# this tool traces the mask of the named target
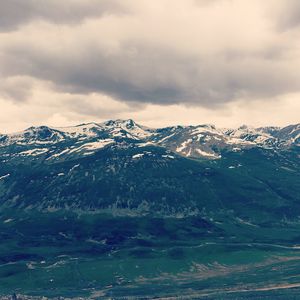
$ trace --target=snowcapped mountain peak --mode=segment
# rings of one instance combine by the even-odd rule
[[[198,133],[205,133],[203,132],[210,133],[221,133],[221,131],[217,129],[216,128],[214,125],[208,124],[201,124],[203,125],[192,126],[188,127],[193,131],[191,132]]]
[[[0,149],[5,146],[15,145],[22,148],[13,151],[18,151],[24,155],[27,154],[38,156],[47,153],[53,157],[61,157],[68,154],[82,154],[86,155],[103,148],[118,145],[129,145],[133,147],[139,147],[139,145],[149,145],[162,147],[169,151],[176,153],[185,157],[215,159],[221,157],[222,151],[238,151],[255,147],[270,149],[281,149],[293,146],[299,146],[300,142],[300,124],[291,125],[283,128],[275,127],[266,127],[256,128],[244,125],[236,129],[220,129],[213,125],[207,124],[188,126],[174,126],[156,129],[147,128],[138,124],[131,119],[125,120],[117,119],[100,123],[90,122],[68,127],[51,128],[46,126],[31,127],[21,132],[3,135],[0,135]]]
[[[52,130],[48,127],[43,125],[40,126],[32,126],[22,131],[10,133],[6,135],[8,136],[11,137],[17,136],[32,135],[33,135],[44,132]]]
[[[267,126],[265,127],[261,127],[257,128],[258,131],[274,135],[275,134],[281,129],[280,127],[276,126]]]
[[[288,143],[294,145],[300,145],[300,123],[298,124],[290,125],[280,129],[276,134],[276,138],[277,137],[280,139],[288,140]]]
[[[131,128],[137,126],[139,126],[131,119],[127,119],[129,120],[123,120],[123,122],[127,128]]]
[[[47,126],[43,125],[39,126],[32,126],[26,129],[25,131],[30,131],[35,132],[48,130],[51,129]]]
[[[115,126],[120,127],[124,126],[129,128],[133,127],[138,126],[132,119],[127,119],[125,120],[121,119],[118,119],[114,120],[109,120],[102,123],[101,124],[105,126],[110,127]]]
[[[102,130],[102,129],[101,125],[93,122],[89,123],[85,123],[74,126],[66,127],[55,128],[58,130],[62,132],[68,136],[69,137],[96,137],[98,132]]]
[[[242,130],[247,131],[245,130],[250,130],[254,129],[254,128],[245,124],[244,124],[240,126],[239,125],[238,130]]]
[[[115,137],[134,139],[134,140],[143,139],[152,135],[151,129],[139,125],[131,119],[126,120],[118,119],[116,120],[110,120],[105,122],[101,124],[107,130],[109,130],[111,134]]]
[[[32,126],[23,131],[9,134],[7,134],[5,139],[3,139],[2,143],[0,142],[1,144],[20,144],[18,145],[27,144],[42,144],[53,143],[61,141],[64,137],[62,133],[59,131],[55,129],[45,126]]]
[[[63,138],[61,132],[54,129],[50,128],[46,126],[38,126],[36,127],[31,127],[25,130],[23,134],[24,137],[27,138],[31,138],[39,140],[43,140],[58,139]]]
[[[201,127],[211,129],[216,129],[216,126],[213,124],[201,124],[203,125],[199,125],[196,127]]]

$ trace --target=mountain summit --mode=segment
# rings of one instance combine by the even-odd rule
[[[9,153],[10,158],[21,156],[32,156],[44,158],[48,160],[59,157],[66,158],[70,155],[73,157],[74,153],[84,155],[88,155],[98,150],[108,146],[127,146],[138,147],[146,143],[161,147],[174,153],[185,157],[196,158],[217,159],[221,157],[223,151],[239,151],[246,149],[257,147],[268,149],[286,149],[290,147],[299,146],[300,140],[300,124],[287,126],[282,128],[273,127],[251,128],[246,126],[242,126],[237,129],[219,129],[212,125],[184,126],[177,126],[155,129],[148,128],[140,125],[131,120],[121,120],[111,120],[101,123],[90,123],[69,127],[52,128],[45,126],[35,127],[31,127],[22,132],[0,135],[0,153]]]

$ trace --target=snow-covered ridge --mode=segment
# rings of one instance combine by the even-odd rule
[[[76,126],[70,127],[61,127],[56,129],[66,134],[70,137],[95,137],[101,133],[106,133],[113,137],[119,137],[137,139],[149,137],[152,133],[152,130],[143,126],[138,125],[132,119],[126,120],[121,120],[112,120],[101,123],[93,123],[81,124]]]
[[[82,136],[87,137],[94,137],[97,135],[97,131],[100,130],[101,132],[101,127],[99,124],[95,123],[88,123],[86,124],[82,124],[74,126],[66,127],[60,127],[54,128],[57,130],[62,132],[66,135],[70,137],[78,137]]]
[[[93,123],[81,124],[76,126],[51,128],[46,126],[31,127],[21,132],[0,135],[0,148],[7,147],[13,145],[19,149],[16,150],[19,156],[33,156],[40,157],[44,155],[54,158],[58,158],[67,155],[73,154],[87,155],[109,146],[121,143],[125,143],[142,147],[147,145],[163,147],[175,153],[188,157],[201,157],[209,159],[221,158],[221,150],[236,151],[241,151],[242,149],[255,147],[272,148],[296,146],[300,146],[300,124],[292,125],[281,128],[279,127],[263,127],[257,128],[242,126],[236,129],[217,128],[213,125],[206,124],[195,126],[177,126],[154,129],[148,128],[140,125],[131,120],[117,120],[111,120],[101,123]]]

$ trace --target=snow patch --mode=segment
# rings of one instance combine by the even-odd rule
[[[0,180],[4,179],[10,176],[10,174],[6,174],[6,175],[0,177]]]
[[[43,154],[47,152],[48,152],[49,149],[45,148],[36,148],[34,149],[33,149],[25,151],[19,153],[19,155],[25,156],[28,155],[35,156]]]
[[[214,153],[212,153],[206,152],[200,149],[196,149],[196,151],[199,155],[207,157],[218,158],[222,157],[221,156]]]
[[[175,135],[177,133],[172,133],[171,135],[167,136],[162,139],[157,142],[160,143],[161,143]]]
[[[174,159],[175,157],[171,155],[162,155],[163,158],[167,158]]]
[[[140,154],[136,154],[131,157],[134,159],[138,159],[143,157],[144,155],[144,153],[138,153]]]
[[[71,172],[76,168],[80,166],[80,164],[77,164],[75,165],[71,168],[69,172]]]
[[[9,218],[9,219],[4,220],[3,222],[4,224],[12,222],[14,219]]]
[[[114,143],[114,140],[110,139],[103,139],[105,140],[101,140],[93,142],[89,142],[82,145],[69,151],[69,155],[71,153],[78,152],[82,152],[86,151],[90,152],[92,151],[101,149],[110,144]],[[84,153],[87,154],[92,154],[90,153]]]
[[[176,148],[176,152],[181,152],[185,149],[187,148],[188,144],[192,142],[192,139],[187,139],[189,140],[184,141],[180,146]]]
[[[156,144],[152,142],[148,142],[144,143],[140,143],[136,145],[139,147],[152,146],[156,146]]]
[[[58,157],[64,154],[69,152],[70,150],[71,149],[67,148],[66,149],[60,152],[61,153],[56,153],[46,159],[46,160],[50,160],[50,159]]]
[[[81,137],[81,139],[84,139],[90,137],[94,137],[97,135],[96,131],[101,129],[100,125],[95,123],[90,123],[86,124],[82,124],[77,126],[66,127],[56,128],[56,129],[61,131],[66,134],[70,137],[74,137],[74,138],[82,136]]]

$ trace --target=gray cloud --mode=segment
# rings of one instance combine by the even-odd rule
[[[0,46],[0,78],[5,83],[0,86],[3,95],[8,95],[16,101],[23,101],[30,96],[30,87],[19,81],[6,83],[6,79],[22,76],[40,79],[51,84],[56,92],[77,94],[88,97],[92,93],[103,94],[132,105],[149,103],[166,105],[173,104],[195,105],[209,107],[219,107],[226,103],[241,99],[252,101],[259,99],[273,99],[281,95],[300,91],[298,42],[291,36],[276,29],[276,25],[283,20],[278,11],[270,16],[266,12],[273,2],[256,0],[247,3],[237,0],[215,0],[211,6],[206,0],[185,0],[153,2],[145,0],[135,1],[71,1],[46,1],[30,0],[25,2],[13,0],[3,5],[0,15],[0,27],[8,29],[20,26],[18,31],[3,34],[3,42]],[[131,11],[125,16],[116,15],[91,20],[94,16],[123,11]],[[74,111],[88,114],[86,106],[78,100],[74,106]],[[34,22],[39,19],[49,20],[51,24],[40,24],[36,27]],[[73,26],[75,21],[87,19],[83,26]],[[69,24],[62,31],[57,23]],[[292,9],[293,0],[283,7]],[[290,24],[296,24],[292,17],[288,17]],[[21,27],[25,22],[31,22],[31,26]]]
[[[8,48],[8,54],[2,62],[2,67],[10,77],[18,74],[30,76],[50,81],[55,85],[57,90],[77,94],[104,93],[122,101],[164,104],[181,103],[214,106],[242,97],[247,98],[270,97],[299,90],[300,82],[297,70],[289,67],[288,63],[278,59],[278,55],[269,55],[265,52],[253,54],[235,52],[230,54],[226,51],[211,58],[180,54],[167,48],[160,48],[148,45],[130,42],[120,45],[118,52],[108,55],[105,50],[97,48],[97,45],[90,45],[87,51],[74,56],[67,53],[59,53],[55,55],[32,47]]]
[[[16,101],[20,101],[24,102],[25,101],[30,97],[33,85],[31,80],[28,78],[19,77],[17,76],[18,77],[13,77],[1,78],[0,76],[0,98],[2,95],[2,97],[14,102]]]
[[[277,26],[279,30],[287,30],[292,29],[299,26],[300,24],[300,1],[296,0],[285,0],[278,8],[277,14],[276,17],[277,22]]]
[[[66,0],[62,1],[58,0],[47,0],[43,1],[37,0],[10,0],[8,1],[1,1],[0,8],[0,31],[8,31],[16,29],[23,24],[37,20],[44,20],[49,22],[66,24],[71,23],[75,23],[91,17],[99,17],[105,14],[120,13],[124,13],[126,10],[120,1],[114,0]]]

